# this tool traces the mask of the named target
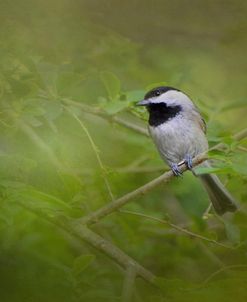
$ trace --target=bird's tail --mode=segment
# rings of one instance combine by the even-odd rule
[[[214,208],[217,214],[222,215],[226,212],[233,212],[237,210],[237,205],[234,199],[224,186],[216,175],[212,174],[205,174],[199,176],[208,194]],[[209,166],[209,164],[205,162],[205,165]]]

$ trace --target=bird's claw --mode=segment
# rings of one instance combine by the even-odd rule
[[[189,170],[192,170],[193,166],[192,157],[189,155],[187,155],[184,160],[185,165],[186,165]]]
[[[178,176],[182,176],[182,173],[178,165],[176,164],[172,164],[171,167],[171,169],[175,176],[180,177]]]
[[[185,164],[189,170],[192,170],[193,168],[192,156],[188,155],[186,155],[183,161],[177,164],[173,163],[172,165],[171,163],[171,168],[175,176],[182,176],[182,172],[180,168],[179,167],[183,164]]]

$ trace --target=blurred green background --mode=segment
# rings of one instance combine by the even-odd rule
[[[217,152],[216,170],[232,194],[239,200],[241,207],[238,213],[220,218],[212,214],[202,218],[209,201],[198,180],[188,173],[164,186],[160,186],[125,206],[125,210],[136,212],[167,220],[200,235],[225,244],[228,248],[180,232],[170,226],[137,215],[116,212],[93,226],[93,230],[116,245],[159,277],[157,288],[140,279],[136,279],[132,301],[247,301],[247,218],[247,141],[236,142],[232,135],[247,127],[246,117],[247,23],[247,1],[235,1],[166,1],[60,0],[24,1],[1,1],[0,6],[0,167],[0,300],[4,302],[21,301],[123,301],[123,270],[104,255],[66,232],[63,228],[54,225],[52,221],[68,221],[79,218],[155,178],[167,168],[161,160],[150,139],[116,122],[116,118],[145,129],[147,116],[144,110],[135,108],[134,104],[143,97],[146,90],[158,83],[174,86],[188,93],[200,109],[208,125],[208,138],[212,146],[220,141],[226,144],[225,152]]]

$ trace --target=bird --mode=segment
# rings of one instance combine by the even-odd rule
[[[176,177],[182,175],[180,166],[183,162],[188,169],[193,171],[193,166],[192,162],[194,157],[203,152],[207,152],[208,148],[208,141],[206,135],[206,124],[198,109],[189,96],[180,90],[169,86],[160,86],[152,89],[146,93],[143,100],[139,101],[136,105],[141,106],[145,106],[149,114],[148,125],[148,129],[151,137],[158,150],[161,157],[170,167]],[[227,212],[233,212],[237,210],[237,205],[235,200],[215,174],[203,174],[198,176],[201,180],[208,194],[216,214],[221,215]],[[211,167],[208,160],[200,165]]]

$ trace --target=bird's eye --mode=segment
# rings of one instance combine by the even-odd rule
[[[155,91],[155,96],[159,96],[161,94],[160,90],[156,90],[158,91]]]

